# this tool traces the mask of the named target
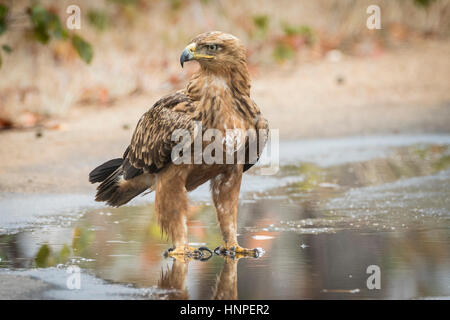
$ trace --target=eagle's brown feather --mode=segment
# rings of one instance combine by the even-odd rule
[[[146,172],[155,173],[171,162],[171,154],[172,148],[178,143],[172,140],[172,133],[177,129],[184,129],[193,134],[195,129],[194,120],[190,114],[178,110],[188,108],[192,102],[183,92],[177,92],[160,100],[148,111],[141,117],[133,134],[128,152],[125,158],[129,160],[130,164],[136,168],[142,169]]]

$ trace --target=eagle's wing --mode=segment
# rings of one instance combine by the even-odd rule
[[[187,130],[192,140],[195,130],[195,124],[192,118],[185,112],[187,108],[192,108],[192,101],[181,91],[167,96],[156,102],[154,106],[141,117],[133,134],[131,142],[123,157],[124,161],[123,166],[125,180],[130,179],[145,172],[154,173],[159,171],[171,162],[171,157],[172,149],[178,142],[172,140],[172,134],[176,129]]]
[[[256,141],[252,141],[251,143],[257,143],[256,150],[256,159],[252,159],[253,154],[250,156],[249,145],[249,141],[247,139],[246,148],[246,162],[243,169],[244,172],[248,170],[258,161],[260,157],[263,152],[265,146],[268,139],[269,129],[268,121],[265,119],[257,108],[255,103],[253,102],[254,106],[258,111],[258,112],[255,118],[255,123],[254,128],[256,132]]]

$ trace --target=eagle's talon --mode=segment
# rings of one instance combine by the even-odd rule
[[[194,259],[200,259],[203,255],[201,251],[199,250],[194,250],[191,254]]]
[[[240,259],[238,258],[247,257],[259,258],[260,255],[258,249],[251,249],[243,248],[238,245],[234,245],[229,247],[224,246],[220,246],[214,249],[214,254],[225,256]]]
[[[214,253],[209,248],[205,247],[201,247],[197,249],[200,252],[201,256],[199,260],[202,261],[206,261],[210,259],[212,257]],[[207,251],[209,255],[205,256],[204,251]]]
[[[176,246],[178,247],[169,248],[164,254],[165,257],[179,257],[183,256],[187,258],[198,258],[202,256],[202,255],[201,251],[196,248],[191,247],[187,246]]]
[[[213,250],[212,252],[208,247],[199,247],[198,250],[202,252],[203,255],[203,251],[207,251],[208,253],[212,255],[213,254]]]
[[[201,247],[197,249],[200,253],[200,258],[198,260],[202,261],[206,261],[210,259],[213,255],[215,253],[208,248],[206,247]],[[206,255],[205,256],[204,251],[207,251],[208,253],[208,255]]]
[[[178,247],[170,248],[164,252],[164,257],[171,257],[178,260],[183,258],[185,261],[193,259],[195,260],[206,261],[210,259],[214,253],[213,251],[206,247],[195,248],[187,246]],[[209,253],[210,254],[205,254],[205,251]]]

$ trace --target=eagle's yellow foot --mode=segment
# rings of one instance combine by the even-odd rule
[[[178,260],[183,257],[183,260],[197,259],[202,260],[208,260],[212,255],[212,251],[210,250],[206,247],[202,247],[198,248],[186,246],[179,246],[177,247],[168,249],[164,254],[167,257],[172,257]]]
[[[238,258],[249,257],[257,258],[260,256],[260,252],[261,251],[256,248],[252,249],[243,248],[236,244],[236,245],[227,246],[225,245],[220,246],[215,249],[214,252],[219,255],[231,256],[240,259]]]
[[[165,253],[166,256],[173,257],[177,257],[194,258],[201,255],[201,253],[197,248],[186,246],[180,246],[173,248],[169,248]]]

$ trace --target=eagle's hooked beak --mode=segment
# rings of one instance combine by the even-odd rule
[[[194,59],[195,57],[194,58],[196,44],[195,43],[191,43],[183,50],[181,55],[180,58],[180,63],[183,69],[184,63],[184,62],[189,61]]]
[[[182,67],[184,66],[184,62],[189,61],[200,58],[207,59],[212,59],[215,57],[211,55],[201,54],[195,52],[196,48],[196,43],[191,43],[184,49],[180,57],[180,63]]]

